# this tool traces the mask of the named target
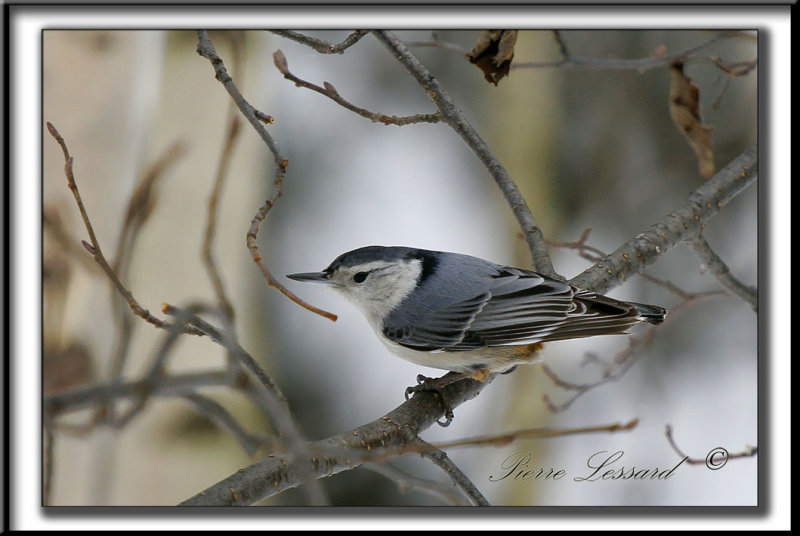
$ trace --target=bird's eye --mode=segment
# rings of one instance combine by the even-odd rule
[[[357,272],[353,277],[353,281],[357,283],[361,283],[365,281],[367,277],[368,273],[366,272]]]

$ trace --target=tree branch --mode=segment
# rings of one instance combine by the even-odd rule
[[[686,206],[679,208],[571,281],[580,287],[601,292],[619,284],[626,275],[637,273],[685,237],[695,233],[733,197],[756,179],[756,148],[752,147],[710,179],[690,197]],[[436,394],[423,391],[379,419],[348,432],[310,443],[307,450],[316,454],[310,460],[314,478],[321,478],[351,469],[376,457],[397,455],[414,449],[419,433],[430,426],[443,415],[443,408]],[[487,167],[506,197],[520,223],[532,253],[537,271],[554,273],[542,234],[516,185],[441,86],[392,32],[376,31],[376,35],[412,75],[436,104],[445,122],[456,131]],[[293,457],[284,455],[266,458],[243,469],[181,503],[185,505],[250,505],[303,483],[289,462]],[[467,378],[442,388],[442,394],[452,409],[474,397],[492,380],[491,375],[484,384]],[[514,432],[506,437],[486,438],[487,445],[512,440],[518,436]],[[635,422],[600,428],[604,431],[616,431],[635,426]],[[591,427],[574,433],[601,430]],[[459,446],[458,442],[446,446]]]
[[[327,477],[355,467],[363,463],[358,453],[375,453],[381,450],[415,442],[419,433],[433,424],[445,412],[436,393],[425,391],[417,394],[386,415],[360,427],[328,438],[310,443],[308,451],[320,454],[310,459],[315,478]],[[237,506],[248,505],[298,486],[302,481],[288,462],[292,457],[275,456],[266,458],[239,471],[183,502],[182,506]],[[450,404],[454,407],[476,396],[485,385],[469,378],[443,387],[442,392]]]
[[[274,193],[257,212],[252,221],[251,226],[246,236],[246,243],[251,255],[267,281],[268,285],[274,287],[285,296],[299,305],[315,313],[335,321],[337,317],[333,314],[315,307],[302,300],[277,281],[267,268],[259,252],[257,244],[257,235],[261,224],[281,193],[282,182],[289,161],[282,156],[276,142],[263,125],[262,120],[269,120],[269,116],[257,111],[242,95],[228,73],[221,58],[217,55],[214,47],[206,31],[198,30],[197,53],[208,59],[215,71],[215,77],[225,88],[241,112],[257,132],[272,153],[276,164],[276,169],[274,182],[275,188]]]
[[[457,486],[469,500],[472,505],[479,506],[492,506],[474,484],[448,456],[446,452],[429,444],[418,437],[415,443],[423,448],[420,454],[431,461],[446,473],[456,487]]]
[[[693,250],[704,267],[708,269],[727,290],[741,298],[749,304],[757,314],[758,311],[758,301],[757,290],[753,287],[745,285],[732,275],[727,265],[722,260],[712,249],[701,233],[685,240],[688,246]]]
[[[153,315],[136,301],[133,295],[124,285],[117,276],[103,254],[79,192],[73,171],[73,159],[69,152],[64,139],[53,125],[47,121],[47,129],[60,146],[65,158],[65,173],[68,185],[74,197],[92,244],[82,241],[83,246],[92,256],[109,278],[117,291],[126,301],[133,313],[156,327],[167,329],[168,324]],[[196,330],[189,329],[187,333],[200,334]]]
[[[370,32],[366,30],[357,30],[348,35],[342,42],[335,44],[321,40],[290,30],[269,30],[273,33],[292,40],[310,47],[322,54],[342,54],[348,48],[354,45],[363,37]]]
[[[723,464],[732,459],[757,456],[758,448],[753,446],[749,446],[744,450],[740,452],[732,454],[728,453],[727,450],[719,448],[713,449],[705,459],[693,458],[685,454],[678,446],[673,438],[673,430],[671,425],[667,424],[665,428],[665,435],[672,449],[680,456],[686,460],[686,463],[694,465],[705,464],[712,469],[717,469],[720,467],[719,463]],[[716,454],[725,461],[715,459]]]
[[[500,189],[518,221],[531,253],[535,270],[550,276],[563,279],[554,269],[542,232],[525,200],[516,184],[494,154],[441,85],[393,32],[387,31],[374,31],[375,35],[393,54],[425,91],[431,100],[436,104],[443,119],[465,142],[486,167]]]
[[[369,111],[354,105],[340,96],[337,90],[329,82],[324,82],[324,88],[299,78],[289,71],[287,61],[281,50],[277,50],[273,55],[274,64],[284,78],[293,82],[299,87],[304,87],[319,93],[327,97],[343,107],[355,113],[372,121],[390,125],[402,126],[419,123],[438,123],[442,119],[440,113],[420,114],[398,117]]]
[[[569,281],[580,288],[602,293],[618,285],[627,277],[640,272],[679,242],[689,237],[697,235],[708,220],[718,213],[727,203],[757,179],[757,146],[752,146],[707,181],[690,196],[686,204],[676,209],[580,274]]]
[[[440,498],[453,505],[464,506],[468,506],[471,504],[449,485],[417,477],[396,468],[388,464],[374,463],[365,463],[362,467],[382,475],[387,478],[395,482],[399,489],[403,492],[417,490],[423,493]]]

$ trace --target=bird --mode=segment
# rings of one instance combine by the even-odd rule
[[[530,270],[496,264],[470,255],[397,246],[366,246],[340,255],[323,271],[287,275],[292,280],[326,284],[352,302],[362,312],[380,340],[396,355],[419,365],[458,372],[483,370],[503,371],[524,359],[525,352],[519,349],[546,342],[609,334],[623,334],[639,322],[662,323],[668,311],[662,307],[613,299]]]
[[[399,246],[381,246],[371,245],[343,253],[322,271],[286,275],[292,280],[324,284],[341,294],[361,311],[378,337],[392,353],[418,365],[451,371],[451,381],[465,377],[484,382],[492,373],[509,373],[519,364],[537,362],[537,351],[547,342],[611,334],[625,334],[633,326],[642,323],[661,324],[668,312],[663,307],[614,299],[534,271],[498,264],[471,255]],[[417,382],[425,389],[428,378],[420,375]]]

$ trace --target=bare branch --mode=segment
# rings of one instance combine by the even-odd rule
[[[412,444],[422,449],[420,453],[423,457],[427,458],[445,472],[451,480],[462,492],[469,500],[472,505],[481,506],[490,506],[488,500],[483,496],[475,485],[447,455],[445,451],[433,446],[418,437],[417,440]]]
[[[435,47],[454,51],[466,55],[469,51],[465,49],[461,46],[455,43],[447,42],[442,40],[437,32],[433,31],[431,34],[431,41],[406,41],[406,46],[411,47]]]
[[[471,504],[449,486],[445,485],[438,482],[414,476],[407,473],[388,464],[372,463],[366,463],[362,467],[382,475],[391,480],[397,485],[401,492],[407,492],[415,490],[444,500],[449,504],[461,506],[468,506]]]
[[[164,303],[163,312],[169,315],[175,316],[180,323],[188,323],[206,335],[213,341],[227,349],[230,354],[243,365],[243,367],[256,377],[270,397],[270,404],[274,409],[276,414],[283,415],[290,413],[285,397],[279,388],[253,357],[236,342],[231,334],[219,330],[193,313],[202,310],[202,306],[193,306],[186,310]],[[278,427],[280,430],[282,418],[278,418]]]
[[[375,35],[391,51],[394,56],[408,71],[438,108],[443,119],[465,142],[486,167],[505,197],[521,228],[531,253],[535,270],[547,275],[563,279],[560,275],[555,272],[541,231],[526,201],[513,180],[486,143],[480,136],[438,81],[434,78],[425,66],[410,52],[408,48],[392,31],[374,31]]]
[[[756,178],[756,148],[753,147],[711,178],[691,196],[687,207],[680,208],[637,238],[643,240],[643,245],[638,242],[624,246],[575,279],[587,282],[579,286],[590,289],[610,288],[620,280],[606,277],[613,272],[605,267],[609,259],[620,258],[617,269],[621,275],[636,273],[669,249],[668,245],[681,239],[684,232],[688,234],[714,215],[729,201]],[[373,456],[390,445],[398,445],[406,452],[419,433],[443,415],[444,410],[436,394],[423,391],[383,417],[352,431],[313,443],[308,447],[315,452],[350,452],[346,455],[326,454],[311,459],[312,468],[317,478],[329,476],[356,466],[366,460],[355,459],[358,452],[369,452]],[[286,467],[286,460],[277,457],[265,459],[239,471],[184,502],[183,505],[239,505],[250,504],[302,484],[294,470]],[[470,379],[461,380],[445,386],[441,391],[450,407],[454,408],[477,395],[495,376],[489,376],[484,384]],[[520,436],[518,432],[504,437],[492,438],[489,442],[500,443]],[[636,424],[605,426],[604,431],[620,430]],[[382,452],[396,454],[393,448]],[[675,235],[674,239],[667,235],[666,230]],[[578,432],[598,431],[587,428]],[[641,255],[637,255],[637,247],[643,250]]]
[[[316,478],[324,478],[369,462],[426,450],[468,446],[503,445],[521,437],[551,437],[598,432],[615,432],[628,430],[636,426],[638,419],[623,425],[617,424],[605,426],[563,430],[553,429],[538,429],[524,430],[493,436],[485,436],[430,446],[417,440],[419,432],[433,424],[442,415],[443,410],[437,394],[424,390],[381,418],[353,430],[311,443],[308,447],[310,451],[322,454],[310,459]],[[248,505],[303,484],[288,464],[284,455],[266,458],[241,470],[183,502],[183,506],[235,506]],[[453,408],[476,395],[485,384],[468,379],[442,387],[442,394]]]
[[[727,290],[745,300],[753,309],[756,313],[758,310],[758,301],[757,290],[753,287],[745,285],[732,275],[727,265],[722,260],[712,249],[701,233],[693,237],[689,238],[685,240],[686,244],[693,250],[702,264],[702,267],[708,269]]]
[[[568,61],[570,57],[570,53],[562,35],[561,31],[557,30],[552,30],[553,37],[557,44],[563,61]]]
[[[65,170],[68,186],[72,192],[90,238],[91,244],[82,241],[84,248],[88,251],[110,279],[118,292],[126,301],[133,312],[138,316],[157,327],[166,329],[169,325],[153,315],[146,309],[140,306],[131,293],[119,279],[107,261],[101,250],[79,192],[73,173],[73,159],[70,155],[64,139],[50,122],[47,123],[48,130],[61,147],[66,161]],[[194,330],[189,330],[187,333],[200,334]]]
[[[232,321],[234,317],[234,309],[226,294],[222,279],[217,268],[213,253],[213,244],[216,230],[217,208],[221,194],[223,185],[236,142],[241,131],[241,120],[231,113],[229,117],[227,132],[213,188],[208,203],[206,228],[202,248],[202,258],[212,283],[222,314]]]
[[[370,111],[352,104],[340,96],[337,90],[329,82],[324,82],[324,88],[299,78],[292,74],[288,68],[288,63],[281,50],[277,50],[273,55],[274,64],[286,79],[294,82],[297,86],[308,88],[325,96],[347,109],[374,122],[382,123],[386,125],[394,125],[401,126],[419,123],[439,123],[442,119],[440,113],[418,114],[407,116],[391,116]]]
[[[117,247],[112,266],[113,271],[120,277],[125,277],[128,271],[137,239],[144,225],[154,211],[157,201],[157,188],[159,183],[166,175],[166,171],[186,153],[183,143],[175,142],[152,164],[145,171],[139,179],[130,197],[117,241]],[[119,382],[126,363],[134,328],[134,318],[128,315],[124,305],[115,300],[112,293],[112,308],[118,329],[111,364],[110,375],[113,382]],[[98,407],[98,419],[114,420],[113,409],[110,405],[103,404]]]
[[[554,61],[526,62],[512,65],[511,69],[578,67],[584,67],[608,70],[634,70],[642,73],[657,67],[667,66],[677,60],[687,63],[699,61],[713,61],[712,57],[697,55],[702,51],[723,39],[738,37],[734,34],[729,32],[722,32],[702,43],[696,46],[674,54],[655,54],[645,58],[630,59],[581,57],[570,55],[566,46],[563,36],[558,32],[554,32],[554,37],[559,47],[562,58]],[[724,71],[723,65],[716,65]]]
[[[593,362],[602,364],[604,370],[601,378],[596,381],[580,384],[568,382],[559,377],[548,365],[542,364],[543,371],[556,386],[573,392],[572,396],[564,402],[556,405],[546,393],[542,396],[550,412],[558,412],[565,411],[580,397],[589,391],[622,377],[637,363],[641,354],[653,341],[656,335],[663,326],[672,322],[691,306],[710,298],[719,297],[729,295],[723,291],[713,291],[691,294],[681,290],[682,294],[686,296],[683,302],[672,308],[661,326],[651,327],[639,335],[630,336],[628,346],[616,354],[611,363],[606,363],[598,358],[595,354],[587,354],[587,358],[591,358]]]
[[[57,393],[43,399],[43,413],[45,422],[59,415],[81,410],[90,407],[105,399],[137,399],[149,388],[147,379],[143,378],[138,380],[116,384],[103,384],[77,388]],[[232,384],[229,376],[225,371],[217,370],[210,370],[166,376],[162,377],[158,384],[151,390],[150,394],[158,397],[171,396],[182,396],[187,393],[192,393],[201,388],[225,386]]]
[[[121,276],[125,276],[133,249],[140,230],[153,212],[157,201],[156,190],[160,181],[166,176],[166,171],[185,155],[186,151],[183,143],[175,142],[163,152],[159,158],[148,167],[139,179],[128,202],[125,213],[125,217],[118,238],[116,251],[112,268]]]
[[[292,40],[310,47],[322,54],[342,54],[348,48],[354,45],[363,37],[370,32],[366,30],[357,30],[348,35],[341,43],[334,44],[290,30],[269,30],[273,33]]]
[[[264,436],[249,433],[223,406],[210,398],[196,393],[186,393],[182,397],[191,403],[198,411],[202,415],[208,418],[220,428],[228,431],[237,441],[242,447],[248,455],[252,456],[263,446],[273,446],[273,442]]]
[[[673,438],[672,434],[673,430],[671,425],[667,424],[665,428],[665,435],[670,445],[679,456],[685,459],[686,463],[694,465],[704,464],[713,469],[718,467],[714,466],[720,462],[714,458],[715,454],[724,458],[724,463],[731,459],[757,456],[758,448],[753,446],[748,446],[744,451],[732,454],[728,453],[726,449],[714,449],[710,451],[707,457],[702,459],[697,458],[693,458],[685,454],[677,445]]]
[[[246,236],[248,250],[267,281],[268,285],[274,287],[288,298],[303,307],[333,321],[337,318],[334,314],[324,311],[309,304],[299,298],[278,282],[267,269],[259,252],[256,240],[260,225],[265,219],[267,214],[281,194],[283,178],[289,161],[282,156],[276,142],[264,127],[262,120],[266,117],[270,117],[262,113],[256,113],[256,109],[243,97],[228,73],[221,58],[217,55],[214,47],[206,31],[198,30],[197,53],[208,59],[215,71],[217,80],[225,87],[239,109],[258,133],[273,155],[276,165],[276,169],[274,182],[275,190],[273,194],[257,212],[252,221],[251,226]]]
[[[439,398],[434,392],[420,392],[386,415],[355,429],[309,444],[308,451],[323,453],[310,459],[315,478],[330,476],[357,466],[366,461],[376,460],[361,460],[360,454],[374,453],[398,445],[406,447],[417,438],[418,433],[434,424],[445,413]],[[265,458],[233,474],[182,503],[187,506],[202,505],[248,505],[302,484],[302,481],[284,455]],[[469,378],[443,387],[442,393],[453,408],[477,395],[485,385]]]
[[[757,179],[757,146],[752,146],[731,162],[691,194],[686,204],[668,214],[610,254],[604,257],[594,265],[569,281],[573,284],[585,289],[603,293],[616,286],[627,277],[640,272],[679,242],[698,233],[706,222],[715,215],[732,199]]]
[[[299,429],[292,416],[285,397],[278,387],[252,356],[241,347],[235,339],[234,334],[228,331],[220,331],[190,311],[186,311],[164,303],[164,313],[176,316],[181,323],[189,323],[226,348],[231,356],[253,375],[257,378],[263,388],[262,395],[254,397],[256,402],[260,402],[274,423],[281,437],[297,457],[287,462],[297,473],[302,482],[306,484],[311,503],[317,505],[328,505],[328,499],[321,485],[313,476],[309,461],[310,456],[306,441]],[[202,306],[194,306],[190,309],[198,311]]]

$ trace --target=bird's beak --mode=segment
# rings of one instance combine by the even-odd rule
[[[329,279],[329,274],[325,272],[310,272],[308,273],[300,273],[287,275],[288,278],[298,281],[303,282],[321,283],[331,285],[335,283]]]

